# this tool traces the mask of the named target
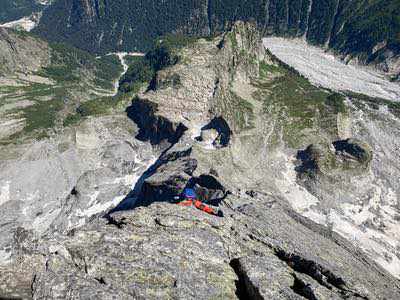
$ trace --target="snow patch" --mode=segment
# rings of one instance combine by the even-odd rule
[[[372,229],[359,227],[355,224],[353,224],[352,217],[340,215],[337,211],[333,210],[329,214],[329,219],[332,225],[333,230],[351,241],[367,253],[380,265],[393,275],[400,279],[400,260],[394,253],[399,244],[397,239],[388,237],[387,235]],[[400,230],[400,225],[397,225],[396,231]]]
[[[264,46],[268,49],[281,60],[294,68],[310,80],[313,84],[339,91],[350,91],[365,94],[374,97],[378,97],[392,100],[399,101],[400,97],[400,84],[391,82],[385,78],[383,74],[376,72],[369,68],[357,65],[347,65],[342,61],[334,56],[317,47],[309,45],[303,40],[299,39],[288,39],[275,37],[263,38]]]
[[[97,214],[106,212],[109,209],[117,206],[126,196],[122,195],[116,197],[110,201],[97,203],[96,202],[101,191],[96,191],[88,198],[90,198],[86,209],[82,210],[82,209],[77,210],[76,216],[80,218],[78,227],[85,224],[85,218],[90,217]],[[129,186],[133,189],[143,173],[139,170],[146,170],[152,165],[156,162],[157,158],[153,156],[148,160],[144,162],[139,159],[135,156],[134,161],[139,165],[134,171],[134,173],[127,175],[123,177],[117,178],[112,182],[107,184],[117,184],[127,186]]]
[[[300,213],[303,213],[309,210],[310,207],[319,203],[319,200],[305,189],[296,183],[296,173],[294,169],[294,159],[289,159],[291,158],[285,156],[281,158],[286,162],[284,170],[282,172],[283,178],[276,178],[277,186],[278,188],[294,209]]]
[[[46,231],[50,226],[53,221],[59,214],[61,210],[62,209],[56,209],[52,211],[51,211],[48,213],[35,218],[31,224],[31,228],[40,233],[42,233]]]
[[[0,265],[5,265],[11,262],[11,252],[9,251],[4,250],[0,250]]]
[[[294,158],[289,157],[284,154],[280,154],[280,161],[284,162],[282,168],[282,176],[275,178],[276,186],[294,209],[297,212],[319,224],[330,227],[334,231],[350,241],[362,249],[377,263],[397,278],[400,278],[400,260],[398,256],[398,249],[400,249],[400,224],[397,220],[399,212],[397,206],[398,196],[394,190],[390,188],[384,188],[385,184],[378,180],[371,186],[371,193],[367,202],[359,200],[352,203],[346,202],[338,204],[336,208],[333,208],[327,211],[319,209],[319,199],[311,194],[296,182],[296,174],[294,168]]]
[[[90,194],[90,200],[87,206],[89,207],[93,205],[97,199],[97,197],[98,197],[100,193],[99,191],[95,191],[91,196]]]
[[[13,21],[2,24],[0,24],[0,27],[18,29],[22,29],[28,32],[29,32],[36,27],[37,23],[36,21],[32,20],[32,18],[30,17],[23,17],[23,18]]]
[[[103,203],[99,203],[92,206],[84,210],[78,210],[76,214],[79,217],[90,217],[97,214],[105,212],[105,211],[111,207],[115,207],[119,203],[126,197],[124,196],[118,196],[111,201]],[[84,220],[83,223],[84,225]]]
[[[0,207],[7,202],[10,201],[10,182],[5,182],[5,184],[1,186],[0,187]]]

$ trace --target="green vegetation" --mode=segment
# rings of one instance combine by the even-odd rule
[[[146,52],[152,49],[154,40],[172,33],[180,32],[187,33],[192,31],[189,27],[193,26],[199,29],[207,24],[199,16],[204,12],[204,3],[200,1],[161,1],[156,0],[140,1],[102,1],[90,2],[89,5],[93,5],[93,12],[95,12],[96,26],[87,26],[92,17],[86,14],[87,9],[83,2],[57,1],[46,10],[38,27],[34,30],[49,40],[60,42],[64,41],[86,50],[103,54],[114,51],[133,50]],[[68,20],[71,10],[75,20],[68,26]],[[104,35],[100,43],[99,40],[102,31]],[[120,40],[124,41],[123,45],[118,44]],[[200,30],[203,34],[206,30]]]
[[[123,70],[118,57],[114,55],[108,55],[100,58],[96,58],[87,52],[60,43],[50,44],[51,52],[50,64],[39,71],[35,74],[50,79],[55,83],[33,83],[23,86],[17,86],[1,87],[0,92],[5,95],[3,104],[12,104],[20,99],[29,101],[30,106],[22,107],[16,107],[4,113],[4,116],[13,115],[17,118],[24,118],[26,123],[23,130],[9,137],[4,143],[16,142],[23,138],[45,138],[52,128],[57,128],[62,125],[69,126],[77,123],[85,116],[104,113],[125,99],[123,95],[115,99],[111,97],[104,97],[94,100],[95,90],[101,93],[112,92],[114,80],[118,78]],[[74,110],[79,105],[79,113]]]
[[[136,57],[130,64],[128,70],[125,75],[121,78],[119,87],[119,91],[123,93],[133,92],[137,92],[143,84],[143,83],[148,82],[152,79],[155,74],[155,71],[149,63],[145,57]]]
[[[312,2],[313,8],[310,16],[308,30],[307,34],[307,38],[311,43],[321,45],[325,43],[330,35],[334,26],[335,16],[337,12],[338,4],[339,0],[321,0]]]
[[[82,120],[82,116],[80,114],[76,113],[74,114],[68,114],[65,118],[63,122],[63,126],[66,127],[68,127],[74,125],[78,123]]]
[[[95,59],[94,64],[94,69],[95,69],[94,73],[95,77],[94,81],[95,85],[96,85],[104,89],[110,89],[114,88],[113,82],[118,78],[123,71],[123,68],[118,57],[115,55],[108,55],[98,58],[100,59]]]
[[[342,113],[346,113],[347,109],[345,103],[344,104],[345,97],[341,94],[335,93],[333,93],[327,97],[325,103],[328,106],[333,108],[335,114]]]
[[[331,41],[335,49],[349,53],[356,54],[361,52],[366,54],[365,59],[370,60],[380,59],[381,52],[379,51],[373,55],[368,55],[375,45],[383,41],[387,41],[387,48],[397,53],[400,53],[400,6],[398,0],[373,0],[369,1],[357,0],[349,5],[349,13],[346,24],[337,36]],[[351,13],[351,9],[356,9],[356,13]]]
[[[118,58],[114,55],[108,55],[97,59],[89,53],[75,48],[71,46],[61,43],[50,44],[51,50],[51,65],[41,70],[38,74],[39,75],[50,78],[61,84],[68,84],[81,81],[83,74],[81,74],[84,69],[92,72],[94,76],[94,84],[100,88],[105,89],[113,89],[113,80],[115,80],[123,70]],[[87,82],[90,78],[85,78]]]
[[[80,104],[75,113],[67,115],[63,122],[63,126],[65,127],[77,124],[84,118],[90,116],[100,115],[104,114],[108,112],[113,108],[115,108],[122,98],[106,97],[101,97],[103,98],[98,98],[84,102],[84,103]]]
[[[38,73],[41,75],[52,79],[58,82],[75,82],[79,80],[79,78],[78,74],[73,74],[73,72],[70,68],[70,67],[65,65],[63,66],[59,66],[55,65],[57,66],[51,66],[47,67],[42,70],[42,73]]]
[[[100,115],[106,113],[109,109],[114,108],[123,100],[123,97],[101,97],[103,98],[99,98],[84,102],[77,108],[77,112],[80,116],[84,117],[94,115]]]
[[[237,49],[238,45],[238,44],[235,33],[233,32],[229,32],[228,34],[228,38],[230,39],[233,49]]]
[[[259,65],[259,72],[260,76],[262,79],[266,79],[270,74],[279,74],[279,72],[281,69],[280,67],[276,65],[269,64],[265,63],[267,62],[261,61]]]
[[[167,35],[160,40],[156,41],[152,49],[143,57],[138,57],[132,58],[127,72],[120,81],[120,87],[119,92],[126,93],[132,92],[136,93],[144,83],[150,82],[158,71],[172,65],[176,64],[180,60],[179,51],[180,49],[194,43],[198,38],[188,37],[181,35]]]
[[[61,98],[56,98],[49,101],[42,101],[32,106],[28,107],[23,110],[24,116],[27,120],[27,124],[24,129],[24,133],[30,133],[35,130],[40,129],[45,129],[54,127],[58,112],[63,108],[63,102]]]
[[[229,105],[225,109],[225,114],[232,114],[235,126],[235,131],[239,131],[246,130],[254,128],[254,122],[253,122],[255,118],[254,113],[254,108],[252,104],[246,100],[231,92],[229,100]]]
[[[125,75],[120,80],[119,91],[117,95],[113,97],[109,96],[94,99],[81,103],[74,113],[67,116],[64,120],[63,125],[68,126],[78,123],[83,118],[88,116],[105,114],[117,108],[122,109],[143,86],[150,83],[157,71],[174,64],[178,62],[179,58],[179,49],[193,43],[196,39],[178,35],[168,35],[161,40],[156,42],[152,50],[148,52],[145,56],[133,56],[128,59],[129,68]]]
[[[400,117],[400,102],[396,102],[380,98],[372,97],[362,94],[360,94],[352,92],[347,92],[347,96],[348,96],[353,100],[354,100],[356,104],[365,104],[369,106],[370,108],[378,110],[381,105],[387,106],[390,112],[394,114],[395,116]]]
[[[292,69],[282,64],[269,65],[265,63],[260,63],[260,80],[254,84],[259,88],[258,98],[264,102],[264,112],[267,114],[276,114],[275,118],[279,120],[282,128],[285,141],[292,147],[297,148],[301,147],[304,140],[312,132],[319,130],[323,130],[329,136],[336,137],[337,133],[336,114],[346,112],[346,107],[344,103],[344,96],[314,86],[305,78]],[[268,76],[268,74],[273,74],[273,76]]]
[[[16,110],[15,113],[19,114],[26,119],[26,124],[23,130],[9,137],[8,141],[14,141],[26,136],[34,137],[38,139],[47,137],[47,129],[55,127],[59,112],[64,108],[65,93],[64,89],[60,88],[49,89],[45,93],[41,87],[35,90],[34,87],[27,87],[30,91],[31,95],[42,96],[47,95],[51,95],[51,99],[47,101],[37,101],[34,105],[26,107],[25,108]]]
[[[111,112],[114,110],[118,110],[123,111],[131,100],[133,96],[132,92],[125,94],[119,94],[113,97],[109,96],[98,98],[93,99],[82,103],[76,108],[74,113],[70,113],[64,118],[63,125],[65,127],[77,124],[86,117],[90,116],[94,116],[103,115]]]

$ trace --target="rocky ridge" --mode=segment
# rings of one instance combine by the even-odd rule
[[[352,200],[360,196],[353,194],[354,186],[376,179],[389,180],[390,166],[377,167],[377,158],[383,159],[375,141],[382,141],[368,131],[357,132],[357,121],[365,125],[362,115],[380,112],[364,107],[367,103],[356,98],[344,101],[338,94],[314,87],[293,70],[285,66],[263,48],[259,32],[252,25],[239,22],[228,32],[212,41],[200,40],[181,50],[179,62],[159,72],[150,89],[139,94],[127,111],[127,117],[117,116],[91,118],[71,129],[68,141],[64,137],[40,145],[47,148],[51,145],[58,145],[54,150],[55,157],[66,156],[59,168],[69,165],[72,156],[81,159],[70,166],[81,166],[57,199],[52,204],[54,215],[42,212],[44,219],[53,221],[41,229],[14,222],[10,231],[8,247],[9,263],[1,266],[0,297],[33,298],[104,298],[171,299],[397,299],[400,295],[399,282],[358,248],[335,232],[335,228],[318,225],[297,213],[307,214],[297,206],[313,198],[315,206],[329,205],[340,208],[341,201],[329,197],[337,186]],[[225,215],[222,219],[196,210],[167,203],[186,186],[194,186],[203,200],[222,207]],[[26,159],[42,165],[49,160],[51,152],[36,148],[27,152]],[[346,129],[359,139],[344,138],[342,127],[354,126]],[[292,94],[285,94],[280,88],[281,81]],[[7,198],[3,205],[12,205],[18,202]],[[298,168],[289,159],[298,155]],[[346,187],[344,178],[354,178]],[[55,181],[60,180],[51,169],[52,173]],[[48,196],[42,194],[43,201],[48,201]],[[379,119],[369,124],[377,126]]]

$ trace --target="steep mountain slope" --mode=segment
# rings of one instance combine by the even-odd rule
[[[372,1],[362,0],[304,0],[300,1],[288,0],[283,1],[271,0],[248,0],[244,1],[234,0],[168,1],[117,1],[95,0],[91,1],[77,0],[72,1],[58,0],[53,6],[47,9],[37,31],[46,38],[57,41],[67,41],[80,48],[96,52],[106,52],[118,49],[132,50],[134,49],[147,50],[155,37],[173,32],[200,36],[217,33],[226,29],[236,20],[248,20],[255,21],[264,34],[275,34],[287,36],[304,37],[311,43],[331,48],[350,60],[355,59],[360,62],[377,64],[381,69],[397,75],[399,71],[400,22],[398,18],[400,8],[397,0],[376,0]]]
[[[156,72],[148,87],[140,89],[125,114],[90,117],[52,138],[18,147],[22,156],[2,162],[1,211],[12,211],[1,219],[7,241],[2,240],[3,256],[7,258],[0,268],[0,297],[45,298],[234,299],[395,299],[400,297],[399,281],[371,259],[386,267],[385,261],[397,266],[398,239],[392,239],[392,226],[376,226],[377,221],[396,222],[397,204],[389,202],[389,194],[399,195],[397,180],[399,159],[392,147],[398,133],[398,110],[361,95],[346,96],[314,85],[264,49],[259,32],[251,25],[239,22],[231,30],[216,38],[186,41],[185,46],[171,49],[161,44],[135,64],[139,74],[129,73],[123,80],[127,89],[142,82],[150,71]],[[341,222],[354,222],[354,231],[362,237],[360,244],[366,253],[336,233],[340,228],[334,226],[323,227],[299,215],[294,209],[305,214],[312,204],[322,211],[333,210],[340,214],[343,205],[369,211],[372,220],[360,225],[348,215],[339,215]],[[195,188],[201,200],[222,206],[224,218],[208,215],[191,207],[183,207],[169,203],[186,185]],[[25,178],[30,186],[18,180],[18,167],[29,173],[39,170],[37,182]],[[377,239],[368,235],[379,230],[383,248],[376,248]],[[394,213],[391,219],[386,217],[389,209]],[[379,186],[381,197],[374,197]],[[376,243],[368,247],[368,238]],[[62,188],[52,183],[63,182]]]
[[[38,38],[27,33],[0,28],[0,61],[4,62],[0,66],[0,114],[1,118],[0,141],[3,144],[14,142],[26,137],[42,137],[51,134],[47,129],[52,128],[62,128],[62,124],[69,121],[68,116],[70,112],[74,112],[79,105],[90,100],[113,95],[113,81],[121,74],[122,70],[119,60],[116,56],[108,56],[97,59],[90,54],[72,47],[61,44],[50,44]],[[98,104],[102,104],[99,99]]]

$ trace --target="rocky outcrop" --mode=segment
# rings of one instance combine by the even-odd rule
[[[336,151],[336,154],[341,156],[342,160],[348,162],[355,161],[365,166],[368,166],[372,160],[373,157],[372,150],[369,145],[355,139],[348,139],[346,140],[342,140],[334,142],[333,145]]]
[[[272,297],[278,299],[341,299],[345,298],[362,299],[396,299],[399,295],[398,283],[372,263],[366,263],[366,258],[355,248],[334,234],[330,237],[321,235],[317,226],[287,214],[277,198],[254,198],[254,203],[243,206],[232,212],[226,207],[227,216],[223,219],[207,215],[199,211],[170,204],[157,204],[127,212],[119,212],[111,215],[111,222],[104,219],[97,219],[86,226],[61,238],[41,241],[41,252],[46,253],[43,260],[39,254],[34,262],[42,267],[21,263],[26,271],[36,270],[31,289],[33,299],[65,297],[72,294],[74,298],[94,297],[104,299],[110,297],[131,297],[153,299],[175,297],[181,299],[236,299],[268,299]],[[241,201],[241,198],[232,197],[230,201]],[[1,273],[2,279],[8,273]],[[15,291],[14,296],[22,296]]]
[[[78,126],[53,139],[37,142],[26,149],[26,145],[2,147],[3,156],[8,150],[11,154],[7,161],[2,160],[0,176],[1,196],[0,205],[2,209],[0,225],[2,229],[2,238],[0,242],[1,259],[7,262],[12,256],[13,235],[19,226],[40,234],[50,231],[67,232],[72,229],[82,225],[91,218],[117,206],[131,189],[132,185],[153,162],[157,152],[153,150],[149,144],[142,143],[134,138],[137,128],[126,116],[120,115],[90,118]]]
[[[2,64],[0,68],[0,76],[8,75],[17,72],[24,73],[26,74],[35,72],[44,67],[50,64],[50,50],[46,42],[40,40],[26,35],[23,33],[18,33],[12,30],[0,27],[0,60]]]
[[[306,174],[315,177],[319,175],[333,175],[339,171],[342,175],[347,172],[354,174],[354,172],[366,170],[369,168],[373,157],[372,151],[369,145],[357,140],[350,139],[346,140],[341,140],[333,142],[332,145],[310,145],[305,151],[299,151],[297,158],[302,162],[297,169],[300,176]]]
[[[148,205],[155,202],[174,202],[174,197],[180,194],[188,183],[197,167],[197,160],[193,158],[190,158],[191,148],[185,149],[174,149],[169,151],[167,155],[161,157],[158,164],[152,175],[145,179],[141,192],[138,205]]]
[[[145,99],[135,99],[130,107],[127,108],[127,116],[139,126],[139,132],[136,138],[142,141],[149,141],[153,145],[157,145],[163,142],[169,143],[169,145],[176,143],[180,138],[186,129],[181,123],[177,124],[170,122],[167,118],[156,115],[158,110],[157,104]]]

